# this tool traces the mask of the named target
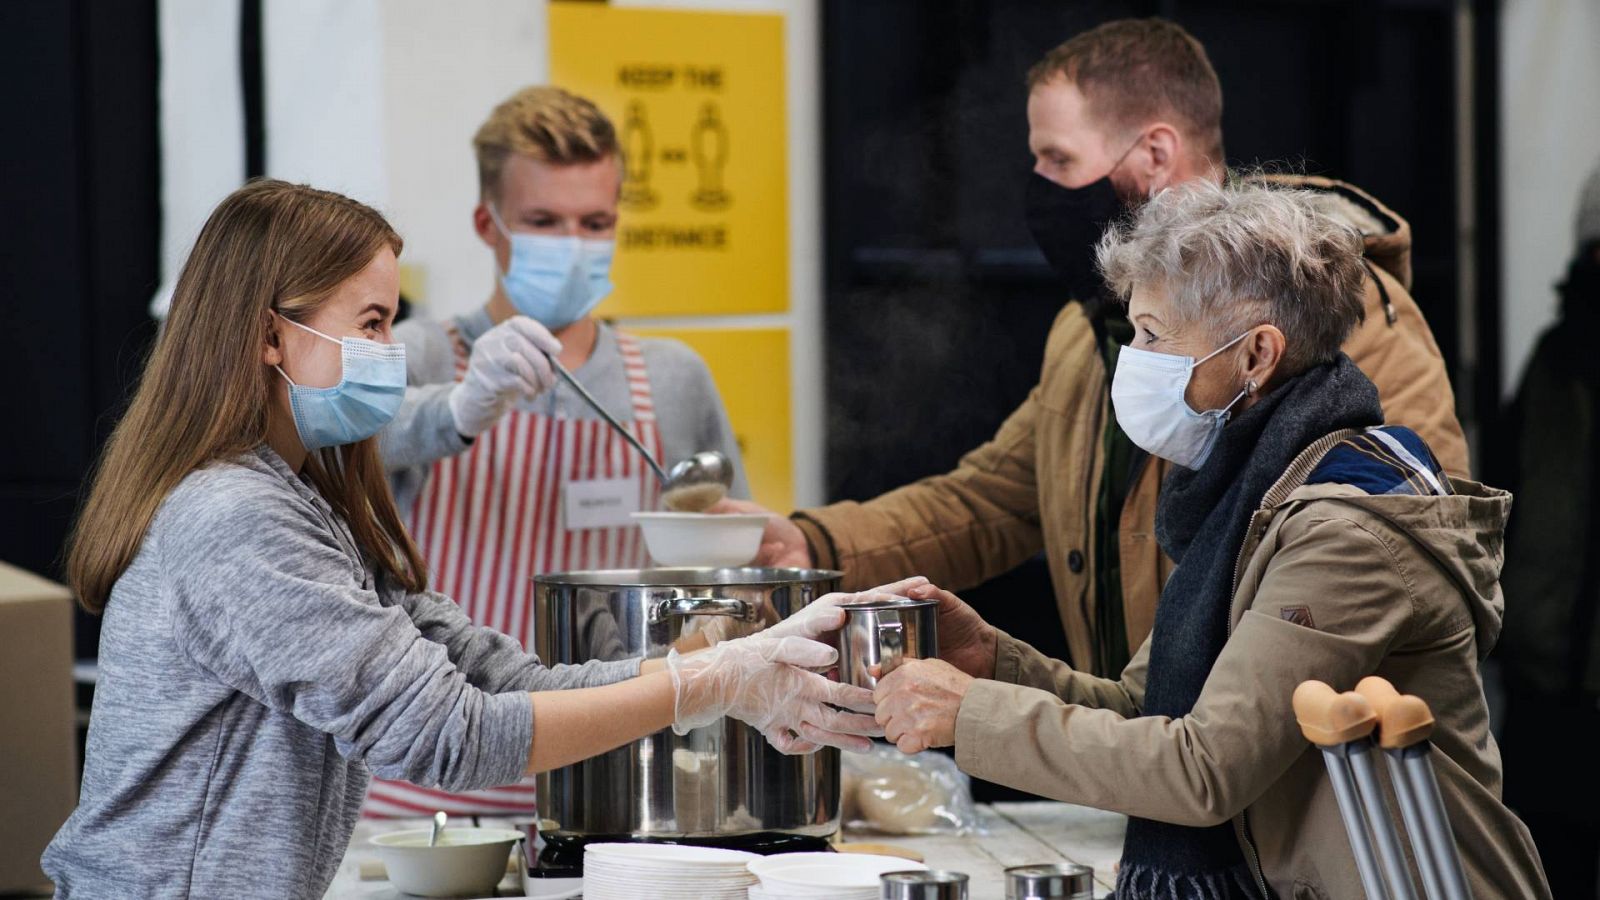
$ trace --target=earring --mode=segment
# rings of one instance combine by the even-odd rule
[[[1258,385],[1254,379],[1248,379],[1246,385],[1246,391],[1247,395],[1252,396],[1258,391]]]

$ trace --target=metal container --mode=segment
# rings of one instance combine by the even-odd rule
[[[870,674],[869,667],[880,666],[880,677],[889,673],[904,659],[937,658],[937,600],[918,600],[899,598],[845,605],[846,619],[838,637],[840,681],[870,689],[876,687],[877,678]]]
[[[599,756],[537,776],[539,814],[558,823],[550,842],[603,837],[626,839],[728,839],[734,836],[764,835],[821,837],[837,832],[840,791],[839,751],[827,748],[810,755],[787,756],[772,748],[760,733],[735,719],[724,719],[679,737],[669,728]],[[535,650],[547,665],[665,656],[674,644],[716,621],[734,619],[735,633],[746,633],[776,622],[838,587],[841,573],[827,570],[736,568],[586,571],[546,575],[535,578]]]
[[[1007,868],[1005,872],[1006,900],[1093,900],[1093,868],[1077,864],[1037,864]]]
[[[902,871],[885,873],[880,876],[880,900],[969,900],[969,876],[964,873],[949,871],[930,870],[926,871]]]

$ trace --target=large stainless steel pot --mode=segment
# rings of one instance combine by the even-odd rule
[[[556,837],[632,836],[667,839],[711,838],[772,833],[821,837],[837,831],[840,782],[838,751],[826,748],[812,755],[786,756],[773,749],[758,732],[735,720],[727,719],[678,737],[669,728],[600,756],[537,776],[540,815],[557,823]],[[535,628],[537,654],[548,664],[663,656],[679,641],[720,618],[734,618],[739,631],[751,631],[785,617],[838,586],[841,573],[827,570],[739,568],[586,571],[536,577]]]

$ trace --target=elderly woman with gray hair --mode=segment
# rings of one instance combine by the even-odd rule
[[[957,762],[970,774],[1061,800],[1122,812],[1130,817],[1118,883],[1119,898],[1357,898],[1363,891],[1322,760],[1301,735],[1291,708],[1292,691],[1305,679],[1321,679],[1343,690],[1374,673],[1427,700],[1437,716],[1434,763],[1472,889],[1477,897],[1549,896],[1528,830],[1500,803],[1501,775],[1478,672],[1499,631],[1503,607],[1498,579],[1509,494],[1446,475],[1422,440],[1404,427],[1385,426],[1376,388],[1339,349],[1362,315],[1360,238],[1318,209],[1315,195],[1251,183],[1187,185],[1161,193],[1103,238],[1098,257],[1109,284],[1128,301],[1135,336],[1119,355],[1112,390],[1116,419],[1133,443],[1178,465],[1162,488],[1155,536],[1176,566],[1161,595],[1152,634],[1117,681],[1084,674],[991,627],[958,598],[930,584],[910,593],[940,599],[940,659],[908,662],[880,680],[876,717],[902,751],[954,744]]]

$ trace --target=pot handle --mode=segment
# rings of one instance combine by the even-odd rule
[[[713,597],[678,597],[659,601],[651,609],[649,620],[651,624],[658,624],[675,617],[704,615],[709,616],[727,616],[746,621],[752,621],[756,618],[754,609],[744,600]]]
[[[879,678],[887,675],[904,661],[904,634],[903,623],[899,621],[883,621],[878,623],[879,667]]]

